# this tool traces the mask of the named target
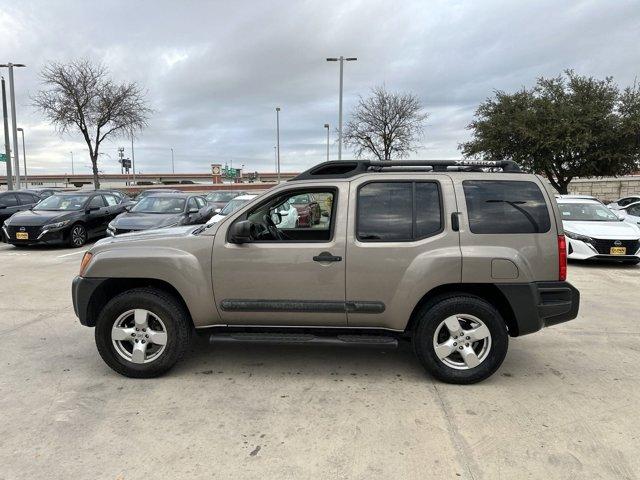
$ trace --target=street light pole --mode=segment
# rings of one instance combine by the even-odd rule
[[[175,174],[174,159],[174,150],[175,149],[171,148],[171,157],[172,173]]]
[[[74,175],[74,158],[73,151],[70,151],[71,157],[71,174]]]
[[[24,176],[24,180],[25,188],[28,188],[28,179],[27,170],[26,151],[24,133],[24,129],[22,128],[17,128],[17,131],[21,132],[22,137],[23,155]]]
[[[276,107],[277,133],[277,178],[278,184],[279,184],[281,180],[280,167],[280,151],[279,130],[279,117],[280,107]]]
[[[1,82],[2,104],[4,129],[6,168],[7,186],[8,190],[13,190],[13,176],[11,164],[11,152],[9,134],[8,117],[6,97],[5,81],[3,76]]]
[[[14,83],[13,68],[16,67],[25,67],[25,64],[14,64],[10,62],[6,64],[0,64],[0,67],[7,67],[9,71],[9,90],[10,98],[13,136],[14,154],[14,163],[16,182],[17,187],[20,188],[21,179],[20,178],[19,152],[18,143],[16,114],[15,95]]]
[[[135,163],[134,146],[134,139],[132,134],[131,141],[131,146],[132,162],[133,178],[132,176],[133,185],[137,184],[136,183]]]
[[[346,57],[341,56],[337,58],[335,57],[325,59],[328,61],[333,62],[340,61],[339,76],[340,76],[339,83],[339,111],[338,140],[338,160],[342,160],[342,137],[343,115],[343,65],[344,61],[357,61],[357,57]]]
[[[329,155],[330,143],[330,139],[329,134],[330,136],[329,128],[330,130],[330,126],[328,123],[324,123],[324,128],[326,128],[327,141],[326,148],[326,160],[329,161]]]

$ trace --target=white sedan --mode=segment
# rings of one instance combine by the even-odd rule
[[[640,226],[625,222],[600,202],[595,200],[572,198],[562,198],[557,201],[562,216],[564,231],[567,238],[567,253],[569,259],[607,259],[636,264],[640,262]]]
[[[637,225],[640,225],[640,200],[634,203],[629,204],[614,211],[614,213],[624,220],[625,222]]]
[[[241,195],[234,198],[227,203],[224,208],[223,208],[207,221],[207,225],[217,223],[230,214],[235,212],[247,203],[252,200],[258,196],[257,194],[244,194],[246,195]]]
[[[640,202],[640,195],[631,195],[633,196],[624,197],[619,199],[614,202],[607,204],[608,207],[613,210],[619,210],[627,207],[634,203]]]

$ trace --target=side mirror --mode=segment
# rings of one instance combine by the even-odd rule
[[[216,208],[214,211],[215,214],[219,214],[222,210],[221,208]]]
[[[251,221],[247,220],[239,221],[232,224],[229,230],[229,240],[231,243],[240,244],[250,242],[253,240],[253,233],[255,228]]]
[[[195,207],[191,208],[190,208],[187,213],[190,214],[194,214],[199,212],[199,209]]]

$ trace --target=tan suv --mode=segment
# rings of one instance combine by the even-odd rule
[[[95,338],[101,358],[115,371],[131,377],[154,377],[168,370],[185,353],[193,330],[210,333],[212,340],[227,341],[366,344],[387,346],[410,339],[420,362],[435,378],[454,383],[473,383],[486,378],[498,369],[507,352],[509,337],[521,336],[576,317],[580,293],[566,281],[566,247],[559,212],[553,195],[538,176],[522,173],[514,162],[460,161],[336,161],[323,163],[266,192],[214,225],[150,231],[101,240],[84,255],[79,276],[73,282],[74,309],[82,324],[95,327]],[[320,208],[320,218],[304,227],[281,220],[282,207],[304,193],[314,197]]]

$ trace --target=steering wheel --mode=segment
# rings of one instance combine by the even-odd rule
[[[267,214],[263,216],[263,219],[266,225],[269,232],[274,239],[280,240],[284,240],[285,238],[281,231],[277,228],[270,215]]]

